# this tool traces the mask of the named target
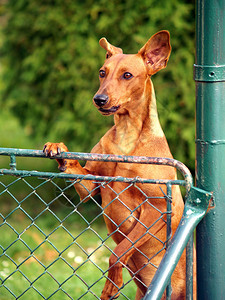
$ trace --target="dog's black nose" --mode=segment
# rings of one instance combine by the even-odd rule
[[[105,105],[108,101],[109,98],[108,97],[106,94],[97,94],[94,98],[94,100],[97,106],[101,107]]]

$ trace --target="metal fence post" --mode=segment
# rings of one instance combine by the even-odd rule
[[[214,205],[200,224],[197,229],[197,253],[198,299],[210,300],[213,299],[224,299],[225,291],[225,0],[197,0],[196,58],[195,72],[196,88],[196,156],[197,160],[196,171],[196,184],[200,188],[213,192],[214,198]]]

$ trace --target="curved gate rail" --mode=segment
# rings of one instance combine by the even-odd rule
[[[160,299],[167,286],[167,300],[171,297],[170,277],[197,224],[203,217],[206,212],[211,195],[199,189],[193,187],[192,177],[188,169],[181,163],[172,159],[77,153],[63,153],[57,157],[73,159],[128,163],[165,165],[175,167],[183,176],[185,180],[154,180],[142,178],[106,177],[89,175],[85,176],[69,174],[22,170],[17,170],[16,161],[16,156],[46,158],[42,151],[0,148],[0,155],[10,156],[10,169],[0,169],[0,230],[0,290],[1,300],[18,299],[99,299],[107,275],[108,259],[115,246],[105,230],[105,226],[102,222],[102,217],[106,215],[100,204],[100,200],[91,196],[91,190],[89,196],[92,200],[92,205],[86,203],[73,196],[77,193],[73,187],[74,182],[82,185],[82,180],[92,180],[112,191],[111,182],[123,182],[127,186],[119,192],[114,191],[115,197],[112,201],[118,200],[121,193],[131,188],[137,188],[142,194],[146,203],[150,197],[143,192],[138,184],[155,184],[166,187],[166,192],[162,192],[162,198],[167,201],[167,212],[161,212],[159,219],[164,221],[167,225],[167,237],[166,241],[159,240],[162,249],[158,252],[167,250],[159,267],[154,264],[154,257],[148,257],[147,260],[157,271],[144,299]],[[186,191],[184,213],[179,226],[172,240],[170,227],[171,217],[172,185],[179,185],[185,187]],[[120,291],[121,299],[134,299],[135,287],[132,278],[136,278],[134,272],[131,277],[124,273],[124,286]],[[192,243],[190,241],[187,253],[187,299],[192,299],[192,270],[191,266],[192,254]],[[129,210],[133,216],[134,211]],[[120,231],[118,227],[115,231]]]

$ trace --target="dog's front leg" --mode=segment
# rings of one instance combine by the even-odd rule
[[[67,159],[56,159],[59,165],[59,170],[68,174],[72,174],[87,175],[92,173],[84,167],[83,168],[77,160]],[[99,191],[96,184],[89,180],[82,180],[82,184],[79,183],[75,183],[74,186],[81,199],[81,200],[85,199],[85,201],[89,200],[89,196],[93,196],[97,194]],[[47,142],[44,146],[43,152],[50,158],[54,158],[55,156],[60,154],[63,152],[68,152],[68,148],[62,143],[51,143]]]

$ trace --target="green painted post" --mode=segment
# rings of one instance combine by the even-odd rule
[[[196,156],[197,160],[196,169],[196,184],[200,188],[213,192],[214,200],[214,206],[197,227],[197,266],[198,300],[220,300],[225,299],[225,0],[197,0],[196,58],[195,72],[196,88]]]

